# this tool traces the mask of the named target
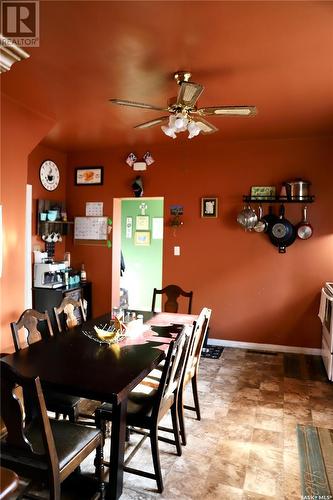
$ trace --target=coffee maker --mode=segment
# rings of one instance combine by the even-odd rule
[[[65,285],[65,274],[66,264],[63,262],[44,262],[40,263],[34,263],[34,287],[55,288],[61,287]]]

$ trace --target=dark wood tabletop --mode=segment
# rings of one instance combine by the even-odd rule
[[[117,404],[163,359],[164,353],[154,348],[149,344],[125,346],[118,350],[118,345],[98,344],[83,334],[81,330],[89,330],[93,325],[109,323],[111,315],[106,315],[88,322],[71,330],[33,344],[27,348],[16,353],[6,356],[5,361],[16,369],[20,374],[31,377],[39,375],[43,387],[78,396]]]
[[[109,402],[113,404],[113,417],[111,447],[111,466],[109,487],[107,491],[107,498],[118,499],[122,492],[123,474],[123,466],[126,420],[127,394],[164,358],[165,354],[163,350],[156,348],[164,342],[148,342],[143,344],[126,346],[99,344],[83,334],[82,330],[91,330],[96,325],[110,322],[110,313],[99,318],[92,320],[69,331],[35,343],[16,353],[8,355],[3,359],[21,374],[29,377],[39,376],[43,386],[68,394],[74,395],[96,400]],[[152,313],[146,313],[145,321],[152,317]],[[175,314],[175,321],[179,315]]]

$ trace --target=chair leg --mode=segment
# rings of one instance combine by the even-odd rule
[[[79,404],[77,404],[69,411],[68,415],[69,419],[70,422],[74,423],[78,420],[79,414]]]
[[[180,391],[178,398],[177,408],[179,425],[180,431],[181,441],[182,445],[186,446],[187,441],[186,440],[185,421],[184,416],[183,395],[183,391]]]
[[[75,412],[72,410],[71,409],[68,413],[68,417],[70,422],[73,423],[75,423]]]
[[[103,454],[104,438],[102,437],[101,445],[96,448],[96,455],[94,463],[95,467],[95,473],[98,483],[98,487],[100,495],[100,499],[104,499],[105,497],[105,489],[103,479],[104,468],[103,465],[104,456]]]
[[[157,425],[152,429],[150,431],[150,437],[151,447],[155,477],[157,485],[158,493],[162,493],[164,488],[161,470],[159,454],[158,439],[158,429]]]
[[[195,371],[195,373],[191,380],[195,409],[197,416],[197,420],[201,420],[200,408],[199,403],[198,391],[197,386],[197,374]]]
[[[178,456],[182,456],[182,450],[181,446],[179,428],[178,424],[177,409],[177,405],[174,403],[171,408],[171,413],[172,419],[173,429],[175,440],[176,447]]]

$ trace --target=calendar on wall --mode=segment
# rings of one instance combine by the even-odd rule
[[[74,240],[107,240],[108,236],[108,217],[87,216],[89,217],[75,217],[74,222]]]

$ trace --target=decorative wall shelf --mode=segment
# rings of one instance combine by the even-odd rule
[[[40,236],[54,232],[63,235],[67,235],[74,224],[74,221],[65,221],[59,218],[54,221],[46,220],[42,222],[40,214],[42,213],[46,213],[50,210],[58,210],[59,216],[60,218],[62,213],[66,212],[65,207],[65,203],[61,201],[49,200],[42,200],[38,200],[37,213],[37,234]]]
[[[243,197],[243,201],[249,203],[271,203],[302,203],[304,204],[313,203],[315,197],[313,196],[303,197],[301,200],[299,197],[295,198],[291,198],[286,196],[282,196],[266,197],[262,199],[258,197],[253,197],[249,195],[244,195]]]

